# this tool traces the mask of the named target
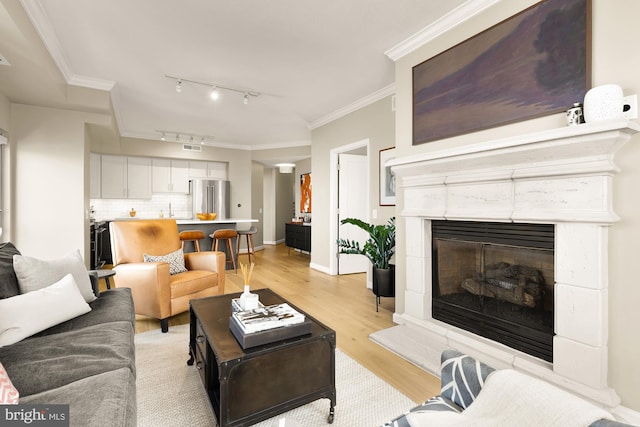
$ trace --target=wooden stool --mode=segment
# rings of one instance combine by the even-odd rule
[[[189,241],[193,241],[195,251],[200,252],[199,240],[205,238],[204,232],[197,230],[185,230],[179,233],[180,240],[182,241],[182,249],[184,252],[185,242]]]
[[[248,230],[237,230],[238,237],[237,242],[237,249],[236,253],[237,253],[239,259],[240,251],[239,253],[240,247],[240,243],[242,236],[246,236],[248,261],[251,263],[251,255],[253,255],[255,260],[255,251],[252,236],[257,233],[257,229],[255,226],[251,226]]]
[[[212,251],[218,251],[219,245],[219,240],[225,240],[226,242],[227,253],[230,254],[231,260],[229,262],[229,256],[227,256],[226,263],[231,262],[237,274],[237,267],[235,257],[233,250],[232,239],[237,238],[238,234],[236,230],[228,229],[220,229],[215,231],[209,236],[213,239],[212,246]]]

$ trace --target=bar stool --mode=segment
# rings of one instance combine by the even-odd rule
[[[200,252],[199,240],[205,238],[204,232],[197,230],[185,230],[179,233],[179,237],[182,243],[182,249],[184,252],[185,243],[189,241],[193,242],[195,251]]]
[[[240,243],[242,236],[246,236],[248,261],[251,263],[251,255],[253,255],[256,259],[254,246],[253,241],[253,237],[252,239],[253,234],[257,233],[257,229],[255,226],[251,226],[248,230],[237,230],[238,237],[237,242],[237,249],[236,253],[237,253],[239,259],[240,251],[239,253],[240,247]]]
[[[238,237],[238,233],[234,230],[230,229],[220,229],[215,231],[209,236],[213,239],[212,246],[212,250],[217,252],[219,247],[219,243],[222,239],[226,241],[226,250],[227,254],[230,254],[232,264],[237,274],[237,267],[235,257],[233,250],[232,239]],[[230,262],[227,256],[226,263]]]

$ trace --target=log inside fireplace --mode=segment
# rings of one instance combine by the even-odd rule
[[[465,221],[434,221],[432,223],[433,297],[432,312],[433,318],[551,362],[553,357],[554,245],[554,224],[505,223]]]

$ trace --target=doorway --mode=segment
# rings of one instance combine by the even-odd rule
[[[330,210],[331,214],[330,239],[330,266],[331,275],[348,274],[366,271],[368,276],[369,268],[368,261],[364,256],[348,255],[343,255],[339,258],[337,239],[341,237],[358,240],[362,242],[367,238],[356,234],[360,231],[350,225],[350,230],[346,230],[346,226],[341,228],[340,223],[341,218],[356,217],[369,222],[369,146],[371,142],[367,139],[336,148],[330,151],[331,170],[333,171],[330,175]],[[340,186],[340,164],[342,159],[346,169],[342,171],[345,175]],[[367,281],[368,287],[370,281],[368,277]],[[342,208],[347,210],[341,213]]]

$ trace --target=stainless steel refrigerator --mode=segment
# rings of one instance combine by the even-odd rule
[[[197,213],[217,213],[217,219],[228,219],[230,215],[230,182],[222,180],[208,180],[196,179],[191,181],[191,191],[193,203],[193,216],[195,219]]]

